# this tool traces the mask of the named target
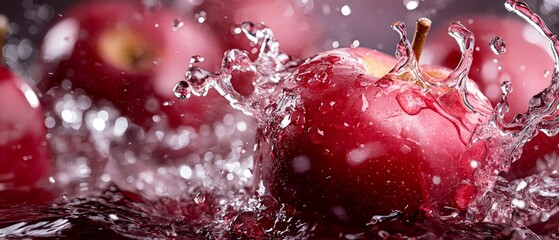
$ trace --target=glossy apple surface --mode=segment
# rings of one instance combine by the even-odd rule
[[[548,52],[549,45],[532,26],[520,19],[501,16],[473,16],[458,18],[476,37],[476,49],[474,53],[472,66],[469,77],[477,83],[481,90],[494,105],[501,99],[501,93],[500,84],[505,81],[510,81],[513,89],[508,98],[510,109],[505,118],[511,120],[515,114],[527,112],[529,99],[549,85],[551,77],[550,71],[554,65],[552,55]],[[509,179],[514,179],[528,176],[543,170],[553,170],[554,166],[549,166],[547,159],[559,153],[559,137],[548,137],[541,133],[523,147],[523,154],[517,162],[513,163],[509,172],[502,175]],[[460,50],[456,44],[452,44],[454,40],[446,32],[446,27],[441,27],[436,34],[430,37],[424,52],[428,52],[426,59],[430,59],[429,64],[442,65],[453,68],[457,64],[461,56]],[[506,51],[499,55],[495,54],[490,45],[491,40],[496,37],[500,37],[504,39],[506,46]]]
[[[233,48],[246,50],[251,53],[251,57],[256,57],[257,53],[256,49],[244,36],[240,35],[231,34],[231,30],[234,25],[247,21],[266,24],[273,32],[280,45],[282,50],[288,54],[297,57],[308,57],[315,53],[317,49],[316,45],[321,31],[320,26],[316,21],[307,14],[312,8],[299,1],[285,0],[245,0],[241,1],[231,0],[222,1],[218,0],[208,0],[199,6],[194,12],[199,15],[201,13],[205,14],[205,21],[216,31],[218,35],[223,36],[224,43],[229,49]]]
[[[398,212],[406,214],[443,205],[464,209],[476,196],[473,172],[482,162],[484,151],[480,147],[467,148],[466,143],[475,125],[480,123],[481,119],[470,118],[455,89],[441,95],[422,94],[419,85],[412,81],[393,80],[386,74],[396,63],[396,59],[373,50],[359,48],[338,50],[321,53],[298,67],[293,77],[286,81],[282,91],[296,93],[298,97],[297,106],[288,117],[276,117],[264,123],[259,129],[255,176],[272,195],[312,215],[329,217],[345,222],[366,223],[375,215],[385,215]],[[436,79],[444,79],[451,71],[439,67],[423,66],[424,70]],[[465,127],[457,128],[451,119],[434,110],[436,105],[457,116]],[[490,109],[490,104],[486,99],[482,103]],[[479,91],[473,86],[471,91]]]
[[[215,36],[199,24],[191,21],[170,10],[164,9],[149,9],[142,5],[140,1],[126,1],[87,1],[76,5],[64,13],[57,23],[48,31],[43,42],[41,53],[44,68],[41,88],[45,91],[60,84],[65,79],[70,80],[73,88],[81,88],[95,100],[105,99],[112,103],[135,123],[142,126],[149,126],[153,124],[153,116],[167,117],[172,126],[189,125],[196,127],[218,115],[219,102],[224,103],[220,98],[211,97],[184,102],[176,101],[172,91],[174,84],[183,78],[188,66],[192,55],[204,56],[204,61],[198,65],[215,70],[219,65],[223,51]],[[169,106],[163,105],[166,101],[177,102]]]
[[[32,186],[40,179],[46,176],[49,169],[50,161],[47,144],[45,142],[46,130],[44,123],[44,116],[37,97],[28,85],[4,67],[0,67],[0,111],[4,114],[0,114],[0,167],[0,190],[6,188],[10,188],[14,189],[19,187]]]

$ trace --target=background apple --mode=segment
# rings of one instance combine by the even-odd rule
[[[45,140],[46,134],[46,129],[44,123],[44,116],[37,96],[32,89],[19,78],[4,67],[0,67],[0,112],[4,113],[0,115],[0,167],[0,189],[10,188],[27,187],[32,186],[39,180],[46,177],[48,173],[50,164],[50,159],[47,144]]]
[[[215,36],[201,25],[184,18],[178,14],[167,9],[147,8],[138,1],[125,1],[87,1],[74,6],[63,14],[61,19],[46,33],[41,50],[41,59],[44,65],[43,80],[39,85],[43,91],[59,85],[66,79],[70,80],[72,87],[82,89],[97,101],[104,99],[112,103],[126,116],[138,125],[146,127],[153,125],[155,115],[167,119],[172,126],[190,125],[196,127],[223,115],[222,108],[225,102],[220,98],[216,98],[217,94],[183,103],[175,100],[172,90],[175,83],[183,78],[193,55],[203,56],[204,61],[198,65],[211,69],[218,69],[223,51]]]
[[[471,116],[460,101],[460,97],[454,89],[438,96],[420,93],[420,88],[413,79],[401,80],[385,75],[396,63],[395,59],[374,50],[357,48],[323,52],[298,67],[293,77],[286,80],[284,84],[277,87],[286,94],[292,92],[300,97],[290,116],[291,121],[286,123],[283,116],[270,117],[272,120],[263,122],[259,128],[258,145],[256,156],[256,182],[262,181],[267,190],[281,201],[292,204],[298,209],[313,215],[332,217],[343,222],[367,223],[373,215],[385,215],[399,213],[412,214],[422,207],[433,210],[444,204],[464,210],[476,196],[473,173],[477,165],[482,163],[484,149],[477,146],[469,148],[459,134],[471,135],[474,126],[482,121]],[[445,109],[462,109],[454,112],[458,119],[463,119],[465,126],[458,127],[431,106],[435,100]],[[445,68],[424,66],[425,71],[440,82],[451,72]],[[484,107],[490,108],[489,101],[482,99]],[[471,92],[479,91],[472,85]],[[287,87],[296,84],[293,88]]]
[[[317,43],[322,29],[315,19],[308,14],[313,9],[311,4],[299,1],[287,0],[227,0],[223,1],[217,0],[208,0],[193,9],[194,14],[198,17],[199,21],[206,21],[218,36],[226,36],[220,38],[228,49],[234,48],[246,50],[251,54],[251,58],[255,58],[257,54],[257,49],[242,35],[231,34],[232,27],[236,24],[240,24],[245,21],[249,21],[257,23],[264,22],[273,32],[280,45],[281,50],[295,57],[307,57],[313,54],[318,50]]]

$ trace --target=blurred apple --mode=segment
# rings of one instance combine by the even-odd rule
[[[7,188],[15,189],[19,187],[25,187],[32,186],[39,180],[47,175],[50,163],[50,159],[47,144],[45,141],[46,131],[44,123],[44,116],[37,96],[30,87],[19,78],[4,67],[0,67],[0,112],[4,113],[0,115],[0,167],[0,190]]]
[[[195,14],[200,22],[207,22],[218,34],[227,36],[222,38],[226,47],[246,50],[251,54],[251,58],[255,58],[258,52],[254,45],[249,42],[244,36],[233,34],[231,31],[234,25],[247,21],[266,24],[272,31],[280,44],[280,49],[290,55],[297,57],[307,57],[317,52],[316,43],[321,32],[321,28],[317,21],[306,14],[313,8],[299,1],[287,0],[227,0],[223,1],[217,0],[207,0],[195,9]]]
[[[224,115],[221,109],[225,101],[214,93],[205,98],[193,99],[186,102],[177,101],[172,91],[174,84],[183,78],[193,55],[202,56],[205,60],[197,65],[210,69],[217,69],[224,51],[214,35],[198,23],[193,22],[168,9],[156,8],[147,8],[138,1],[129,0],[123,1],[106,1],[86,1],[75,5],[63,14],[57,23],[46,33],[41,50],[41,59],[43,67],[43,79],[38,86],[44,91],[60,85],[65,79],[70,80],[73,88],[81,88],[96,101],[104,99],[110,102],[134,123],[144,127],[149,127],[162,118],[167,118],[172,127],[184,125],[196,127]]]

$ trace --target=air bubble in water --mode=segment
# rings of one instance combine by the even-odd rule
[[[489,44],[491,49],[496,55],[500,55],[506,52],[506,47],[504,39],[501,37],[497,36],[493,38],[492,38]]]
[[[412,10],[416,9],[419,5],[419,1],[417,0],[404,0],[403,3],[407,10]]]

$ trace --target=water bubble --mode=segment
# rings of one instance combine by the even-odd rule
[[[501,37],[497,36],[491,39],[489,44],[491,49],[496,55],[500,55],[506,52],[506,45],[504,39]]]
[[[188,99],[191,95],[191,93],[188,87],[189,87],[187,82],[185,81],[181,81],[177,83],[174,88],[174,93],[177,98],[184,101],[184,100]]]
[[[404,0],[403,3],[407,10],[412,10],[416,9],[419,5],[419,0]]]

